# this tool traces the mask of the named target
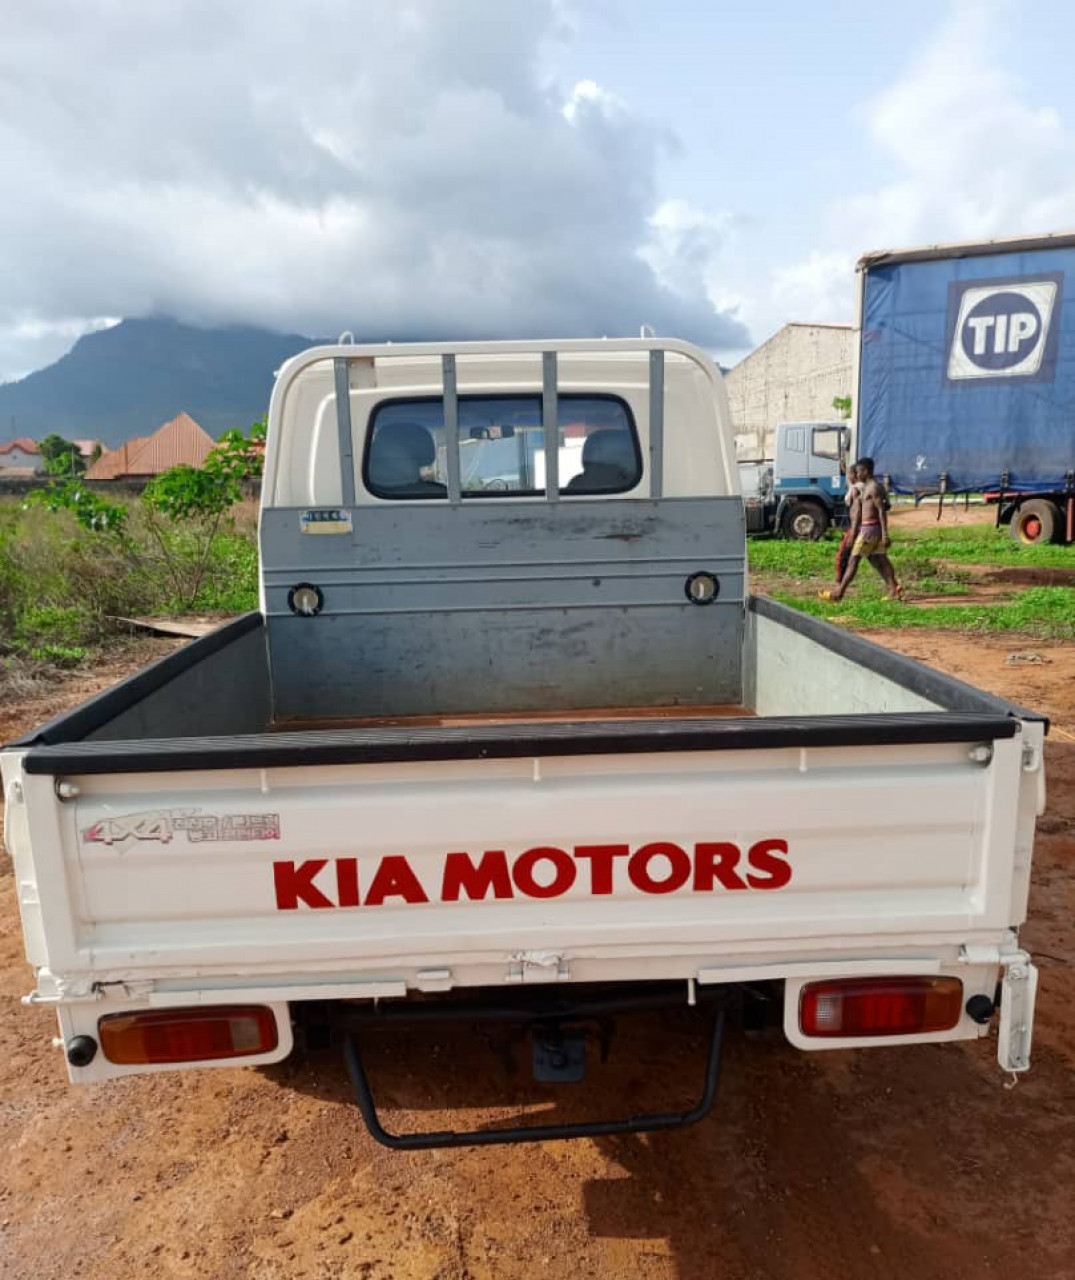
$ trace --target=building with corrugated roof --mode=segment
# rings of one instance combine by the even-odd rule
[[[148,437],[137,437],[113,450],[106,451],[86,473],[86,479],[93,481],[124,480],[145,480],[179,465],[201,467],[216,443],[189,414],[182,412]]]

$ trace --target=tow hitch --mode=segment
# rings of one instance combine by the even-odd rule
[[[719,1081],[725,1012],[722,996],[715,992],[706,996],[711,1008],[706,1062],[700,1095],[694,1105],[684,1111],[647,1113],[572,1123],[519,1126],[482,1130],[393,1133],[382,1125],[362,1057],[363,1032],[372,1024],[390,1022],[500,1021],[521,1024],[530,1029],[534,1080],[543,1083],[576,1083],[585,1078],[587,1024],[596,1023],[601,1060],[607,1059],[611,1037],[611,1019],[615,1014],[683,1005],[683,988],[677,983],[674,990],[664,989],[632,997],[580,996],[568,1000],[560,994],[523,1005],[452,1004],[390,1005],[368,1010],[349,1010],[342,1015],[345,1061],[360,1112],[373,1138],[389,1148],[407,1150],[532,1142],[675,1129],[699,1122],[711,1111]]]

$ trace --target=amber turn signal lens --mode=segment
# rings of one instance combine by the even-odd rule
[[[876,1037],[931,1033],[949,1030],[958,1024],[962,1011],[963,988],[959,978],[911,976],[907,977],[838,979],[808,983],[801,989],[799,1024],[804,1035],[815,1037]]]
[[[272,1010],[265,1006],[206,1006],[120,1013],[100,1018],[98,1025],[98,1037],[105,1056],[111,1063],[123,1065],[180,1063],[247,1057],[272,1051],[278,1045],[278,1031]]]

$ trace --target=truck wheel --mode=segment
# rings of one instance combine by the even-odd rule
[[[803,501],[791,506],[784,517],[783,530],[785,537],[793,540],[808,541],[816,541],[823,537],[829,525],[829,518],[824,508],[815,502]]]
[[[1024,545],[1046,544],[1053,541],[1061,523],[1060,513],[1055,504],[1046,499],[1033,499],[1020,504],[1012,516],[1010,524],[1010,534],[1013,540]]]

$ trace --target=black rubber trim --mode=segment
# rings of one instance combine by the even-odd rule
[[[959,680],[845,630],[765,596],[750,596],[747,610],[773,621],[820,644],[828,650],[884,677],[950,711],[987,715],[1005,715],[1049,726],[1048,716],[979,690]]]
[[[728,718],[650,721],[626,721],[440,728],[394,728],[329,730],[259,735],[81,743],[35,746],[24,756],[23,767],[28,774],[108,774],[424,761],[660,752],[887,745],[954,742],[979,743],[1014,737],[1019,727],[1013,716],[938,712],[932,713],[773,718]]]
[[[75,742],[85,737],[194,666],[212,656],[236,640],[263,625],[262,615],[256,611],[241,616],[192,641],[69,711],[48,721],[31,732],[8,743],[8,747]]]
[[[444,403],[443,393],[426,395],[392,396],[379,401],[374,408],[367,428],[362,460],[362,479],[366,490],[380,501],[444,501],[448,495],[402,494],[375,488],[369,477],[369,463],[379,415],[390,406]],[[582,400],[613,402],[623,411],[634,451],[636,470],[630,483],[616,489],[576,490],[569,496],[588,497],[629,493],[641,483],[643,476],[643,459],[636,420],[630,405],[623,397],[611,392],[582,392],[558,393],[557,400],[561,406]],[[480,393],[457,393],[458,404],[511,400],[541,402],[541,391],[534,392]],[[463,498],[468,502],[474,499],[521,498],[546,498],[547,490],[537,488],[525,490],[481,491],[463,491]],[[568,490],[561,485],[560,496],[568,495]]]

